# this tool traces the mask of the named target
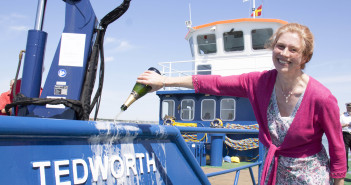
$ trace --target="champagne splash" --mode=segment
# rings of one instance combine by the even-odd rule
[[[116,115],[114,119],[114,123],[116,124],[119,117],[124,111],[125,110],[120,110],[120,112]]]

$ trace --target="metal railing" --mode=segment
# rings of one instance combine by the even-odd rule
[[[257,173],[259,182],[260,177],[259,175],[262,167],[262,163],[263,147],[261,143],[260,142],[259,153],[259,158],[257,162],[239,167],[234,168],[206,174],[207,177],[211,177],[220,175],[232,172],[236,172],[235,178],[234,181],[234,185],[237,185],[238,183],[240,172],[242,170],[249,169],[250,174],[251,178],[253,184],[256,185],[255,179],[253,174],[252,167],[257,166],[259,167],[258,174]],[[216,128],[208,128],[200,127],[202,128],[196,127],[177,127],[180,131],[182,133],[208,133],[217,134],[221,133],[228,134],[258,134],[258,130],[248,129],[236,129]]]

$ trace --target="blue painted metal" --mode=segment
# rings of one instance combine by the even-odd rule
[[[210,135],[211,139],[211,166],[222,166],[223,156],[222,152],[223,150],[223,143],[225,135],[226,134],[212,134]]]
[[[59,43],[48,74],[41,96],[41,98],[54,97],[76,100],[80,100],[80,97],[86,69],[86,61],[87,61],[91,51],[91,44],[93,41],[94,32],[97,22],[96,16],[92,8],[89,0],[82,0],[78,1],[66,1],[66,10],[65,25],[63,33],[84,34],[85,36],[85,44],[83,61],[84,61],[82,66],[77,66],[59,65],[60,58],[61,42]],[[48,108],[45,106],[35,106],[35,108],[29,110],[28,116],[41,117],[61,118],[66,119],[75,119],[75,114],[73,110],[69,108]],[[67,94],[58,94],[55,90],[57,87],[57,81],[67,89]],[[41,65],[40,66],[40,71],[35,73],[31,71],[24,70],[24,72],[41,75]],[[59,71],[65,71],[66,75],[59,76]],[[27,83],[23,80],[22,84],[30,86],[34,83]],[[39,55],[42,64],[44,54]],[[39,92],[40,86],[32,88]],[[32,45],[31,40],[27,44]],[[24,65],[28,65],[27,63],[26,59]],[[37,81],[36,83],[41,83],[41,81]],[[36,93],[36,97],[38,97],[38,93]]]
[[[240,170],[239,170],[237,171],[236,172],[236,173],[234,181],[234,185],[237,185],[238,183],[240,172]]]
[[[202,128],[196,127],[175,127],[177,128],[181,131],[179,132],[196,133],[222,133],[239,134],[258,134],[258,130],[246,129],[232,129],[220,128],[216,128],[200,127]]]
[[[1,184],[53,184],[68,183],[73,184],[83,181],[79,184],[114,184],[122,182],[128,184],[210,184],[207,178],[196,161],[180,133],[175,127],[143,124],[133,124],[85,121],[66,120],[20,117],[11,117],[1,116],[0,121],[0,144],[1,162],[0,174]]]
[[[253,172],[252,167],[249,167],[249,170],[250,174],[253,184],[254,185],[256,185],[254,176]]]
[[[231,134],[240,135],[244,134],[247,135],[258,134],[258,130],[246,129],[231,129],[217,128],[213,128],[201,127],[203,128],[195,127],[177,127],[180,131],[182,133],[211,133],[211,135],[215,134],[224,136],[224,133]],[[262,168],[264,149],[263,145],[260,143],[259,152],[259,157],[258,161],[250,164],[235,168],[220,171],[206,174],[207,177],[211,177],[237,171],[236,176],[234,180],[234,184],[236,185],[238,183],[239,173],[240,175],[240,170],[247,169],[247,167],[250,171],[250,173],[253,184],[255,184],[255,181],[251,166],[252,167],[255,166],[259,166],[258,179],[260,179],[260,176]],[[214,155],[218,155],[222,151],[214,150],[218,153]],[[211,155],[213,151],[213,150],[211,150]]]
[[[193,90],[176,90],[172,91],[158,91],[157,94],[160,99],[160,103],[159,124],[163,126],[163,116],[162,109],[163,111],[163,106],[162,102],[165,100],[172,100],[174,103],[174,116],[176,122],[193,123],[197,123],[198,127],[205,128],[210,126],[211,121],[203,121],[201,117],[201,102],[206,99],[206,100],[210,99],[216,101],[215,108],[215,118],[219,118],[221,114],[220,109],[220,104],[221,100],[229,98],[235,100],[236,107],[235,108],[235,119],[232,121],[223,121],[224,125],[229,124],[233,124],[248,125],[257,124],[251,105],[248,99],[246,98],[223,96],[206,95],[197,93]],[[195,103],[195,109],[194,119],[190,121],[181,120],[181,113],[180,109],[181,105],[181,101],[185,99],[192,99]],[[238,156],[244,158],[244,160],[255,160],[259,153],[258,149],[245,150],[243,151],[235,150],[229,147],[225,147],[223,151],[226,155],[233,156]],[[238,140],[250,138],[257,138],[258,134],[254,135],[248,134],[240,134],[234,135],[230,134],[225,136],[234,140]],[[202,138],[203,135],[199,134],[205,132],[197,132],[198,138]],[[210,136],[207,142],[212,143]],[[222,133],[226,133],[225,129]]]
[[[200,166],[206,166],[207,161],[206,160],[206,151],[205,144],[204,142],[200,142],[199,144],[199,148],[200,154],[199,152],[200,157],[199,155],[200,161]]]
[[[24,61],[23,72],[21,86],[21,93],[28,97],[35,97],[35,98],[39,97],[42,75],[42,68],[47,37],[48,33],[38,30],[29,30],[28,33],[26,49],[26,53]]]
[[[206,174],[207,177],[211,177],[219,175],[228,173],[241,170],[251,167],[256,166],[262,164],[262,161],[257,162],[253,163],[250,164],[235,168],[224,170],[210,173]]]
[[[186,142],[189,148],[196,160],[200,166],[206,166],[206,160],[205,147],[204,142]]]
[[[194,94],[195,92],[195,90],[169,90],[165,91],[157,91],[156,94],[159,95],[175,94]]]
[[[167,100],[173,100],[175,104],[175,121],[180,122],[195,122],[203,124],[205,127],[209,127],[211,121],[203,121],[201,118],[201,101],[205,99],[212,99],[216,101],[216,118],[220,118],[220,100],[228,98],[235,99],[236,103],[236,115],[234,121],[225,121],[225,123],[232,123],[238,121],[252,121],[252,122],[256,121],[251,105],[248,99],[246,98],[235,97],[223,96],[204,95],[204,94],[195,93],[194,90],[180,90],[178,91],[157,91],[157,95],[160,97],[160,101],[159,124],[163,125],[162,105],[162,101]],[[179,108],[182,100],[189,99],[194,100],[195,104],[195,111],[194,120],[190,121],[185,121],[181,120],[180,112],[178,108]]]
[[[259,157],[258,161],[261,161],[262,162],[264,158],[265,152],[265,147],[260,141],[259,146]],[[259,165],[259,174],[258,179],[261,179],[261,174],[263,173],[261,173],[263,169],[263,163]]]

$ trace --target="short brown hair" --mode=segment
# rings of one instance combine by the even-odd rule
[[[314,46],[314,37],[312,33],[308,27],[297,23],[289,23],[280,27],[270,39],[266,47],[269,48],[273,50],[274,47],[280,37],[283,33],[291,32],[292,33],[297,33],[303,41],[302,43],[303,47],[302,52],[303,57],[306,59],[306,62],[301,65],[301,69],[305,69],[305,64],[311,60],[313,54]]]

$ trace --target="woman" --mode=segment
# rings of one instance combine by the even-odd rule
[[[306,63],[310,61],[313,53],[313,35],[307,27],[296,23],[290,23],[279,28],[272,38],[269,46],[273,51],[272,59],[275,67],[274,71],[254,72],[240,75],[223,77],[212,75],[195,75],[191,77],[164,77],[148,71],[138,77],[138,82],[151,85],[153,90],[157,90],[164,86],[178,86],[190,88],[194,88],[196,92],[216,95],[246,97],[250,100],[252,106],[259,125],[259,139],[266,148],[265,161],[261,177],[261,184],[343,184],[346,172],[345,147],[344,149],[339,116],[339,109],[335,98],[328,89],[314,79],[303,72]],[[325,132],[329,145],[330,163],[322,142],[322,137]]]

